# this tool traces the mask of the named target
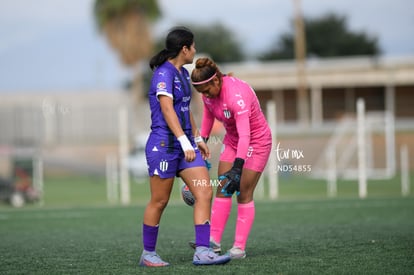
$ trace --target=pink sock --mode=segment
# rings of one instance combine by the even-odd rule
[[[255,214],[255,208],[254,201],[252,201],[246,204],[238,204],[238,210],[236,226],[234,247],[238,247],[243,250],[245,250],[246,243],[254,220]]]
[[[231,198],[217,198],[217,196],[214,200],[212,208],[211,217],[211,228],[210,235],[213,240],[218,243],[220,243],[222,238],[222,235],[226,225],[229,216],[231,211],[232,206],[232,202]]]

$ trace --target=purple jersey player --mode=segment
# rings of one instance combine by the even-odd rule
[[[181,27],[170,31],[166,39],[166,48],[153,57],[150,61],[150,66],[153,71],[153,76],[149,93],[149,101],[151,113],[151,131],[146,146],[146,155],[150,180],[151,198],[145,209],[142,229],[143,251],[140,261],[140,266],[157,267],[170,265],[156,253],[156,244],[161,216],[169,200],[175,177],[180,176],[195,197],[194,212],[194,219],[196,250],[193,257],[193,264],[198,265],[225,264],[229,261],[230,257],[226,255],[220,256],[216,254],[209,248],[210,232],[210,216],[212,193],[212,187],[207,185],[198,185],[194,182],[209,182],[209,175],[204,160],[210,156],[208,148],[199,134],[190,109],[191,91],[188,71],[182,65],[192,63],[196,51],[192,31]]]

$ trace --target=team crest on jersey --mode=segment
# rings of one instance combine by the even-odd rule
[[[231,112],[228,110],[224,110],[223,113],[225,118],[229,119],[231,116]]]
[[[168,169],[168,161],[166,160],[161,160],[159,166],[160,170],[163,172],[167,171]]]

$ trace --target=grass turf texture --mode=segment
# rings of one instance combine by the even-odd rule
[[[91,176],[89,177],[83,176],[81,177],[46,177],[44,187],[44,205],[48,207],[62,207],[97,206],[108,205],[105,178]],[[325,180],[317,180],[296,176],[279,177],[279,200],[291,200],[314,199],[312,200],[326,199],[327,195],[327,184]],[[388,180],[368,180],[368,198],[395,197],[401,197],[401,181],[398,176]],[[142,204],[147,203],[149,196],[149,186],[146,180],[137,181],[131,179],[131,203],[136,204]],[[337,184],[337,198],[358,198],[358,185],[356,181],[349,181],[339,180]],[[181,181],[177,179],[171,197],[171,201],[181,201],[180,194]],[[265,179],[264,184],[264,193],[268,194],[268,186]],[[258,197],[259,187],[255,193],[256,199],[261,199]],[[7,207],[5,204],[0,204],[0,209]],[[414,182],[414,175],[410,178],[410,182]],[[414,190],[413,186],[410,190]],[[266,194],[265,198],[269,197]]]
[[[173,265],[163,268],[143,268],[138,266],[138,261],[141,251],[141,225],[144,205],[131,206],[52,208],[27,207],[22,209],[0,208],[0,274],[196,274],[308,274],[412,274],[414,267],[414,198],[403,198],[368,198],[364,200],[344,198],[339,199],[303,200],[290,200],[274,202],[256,202],[256,219],[247,248],[248,258],[238,261],[234,260],[223,266],[195,266],[191,264],[193,252],[186,243],[193,238],[192,209],[181,202],[174,202],[166,209],[161,223],[158,245],[158,253]],[[229,249],[232,243],[236,213],[232,213],[222,244],[223,249]]]

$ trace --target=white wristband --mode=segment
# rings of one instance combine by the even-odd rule
[[[186,135],[183,135],[177,138],[180,143],[181,147],[184,152],[187,151],[191,150],[194,151],[194,149],[187,137]]]
[[[203,138],[200,136],[198,136],[194,138],[195,143],[198,143],[203,141]]]

